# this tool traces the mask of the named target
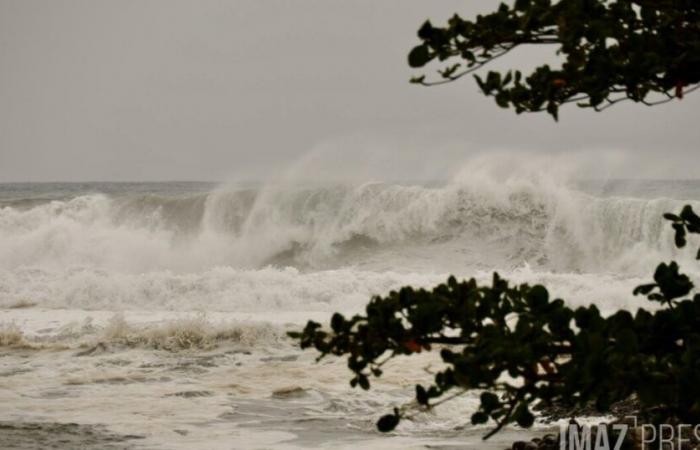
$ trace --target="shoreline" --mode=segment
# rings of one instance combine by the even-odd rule
[[[283,336],[287,317],[268,317],[268,322],[252,322],[263,319],[263,315],[232,313],[206,315],[212,323],[234,323],[268,331],[256,341],[232,335],[210,343],[194,340],[191,347],[163,346],[170,336],[157,340],[140,340],[139,326],[173,333],[180,338],[178,327],[168,328],[167,323],[192,324],[186,320],[198,313],[125,311],[121,316],[137,331],[106,339],[104,329],[117,313],[106,311],[24,309],[0,310],[0,322],[14,322],[25,334],[28,345],[0,346],[0,402],[5,406],[0,414],[0,448],[32,449],[37,448],[138,449],[283,448],[429,448],[503,450],[515,441],[532,438],[547,432],[548,426],[528,430],[508,429],[485,442],[481,440],[488,428],[465,426],[475,399],[468,399],[419,416],[395,433],[385,435],[376,431],[375,421],[391,407],[411,400],[415,383],[424,382],[438,354],[425,353],[390,368],[369,392],[350,388],[345,360],[337,359],[316,363],[314,354],[295,348]],[[313,315],[300,312],[297,317],[307,319]],[[326,314],[316,313],[317,320],[325,320]],[[212,332],[205,328],[196,328],[201,332]],[[278,330],[271,336],[270,327]]]

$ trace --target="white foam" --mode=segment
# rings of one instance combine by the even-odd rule
[[[300,186],[272,185],[259,192],[224,188],[207,194],[172,198],[138,195],[122,198],[88,194],[68,200],[41,204],[25,210],[8,207],[0,209],[0,269],[24,268],[61,269],[80,267],[132,273],[169,270],[177,272],[202,272],[216,266],[257,269],[271,263],[278,265],[290,264],[314,269],[338,267],[366,259],[367,254],[378,260],[383,254],[386,264],[401,268],[413,247],[443,244],[435,255],[423,252],[420,258],[439,267],[444,253],[471,254],[473,262],[483,258],[495,268],[507,268],[527,262],[558,271],[603,271],[640,274],[649,270],[650,261],[679,256],[673,247],[671,231],[661,217],[664,212],[678,211],[685,202],[668,199],[597,198],[582,193],[542,176],[516,174],[505,178],[480,174],[459,178],[446,186],[435,187],[374,184],[305,188]]]

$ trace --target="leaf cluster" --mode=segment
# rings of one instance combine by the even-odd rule
[[[415,386],[415,399],[420,408],[428,409],[472,390],[480,391],[480,406],[470,418],[475,425],[493,420],[497,424],[486,438],[512,422],[526,428],[533,424],[532,405],[541,402],[575,406],[594,403],[601,412],[607,412],[613,403],[637,395],[644,415],[650,420],[661,422],[673,418],[700,424],[700,294],[688,298],[694,287],[689,278],[680,273],[676,262],[658,265],[653,283],[638,287],[635,292],[663,305],[652,311],[640,308],[635,314],[623,309],[605,318],[594,305],[572,309],[561,299],[553,299],[543,285],[512,285],[495,273],[489,286],[480,286],[474,279],[459,281],[453,277],[430,290],[407,287],[371,299],[364,313],[348,318],[336,313],[332,317],[329,330],[310,320],[301,332],[289,333],[304,348],[315,348],[322,355],[347,356],[352,386],[369,390],[371,376],[379,377],[386,362],[399,356],[437,349],[445,366],[429,384]],[[687,205],[679,215],[667,214],[676,234],[675,243],[681,247],[685,245],[687,233],[700,233],[700,218]],[[380,431],[391,431],[407,413],[405,409],[395,408],[393,413],[383,416],[378,423]]]
[[[529,45],[555,45],[563,60],[561,67],[540,66],[527,76],[516,70],[503,73],[491,71],[483,78],[475,75],[479,87],[486,95],[494,97],[498,105],[505,108],[513,107],[517,113],[545,111],[557,119],[560,105],[571,102],[600,110],[623,100],[630,100],[650,105],[679,98],[698,87],[700,80],[700,3],[695,0],[515,0],[512,6],[502,2],[496,11],[468,21],[455,14],[444,27],[435,27],[429,20],[419,28],[418,37],[422,41],[409,52],[408,61],[412,68],[422,68],[432,61],[442,62],[438,80],[430,81],[423,75],[413,77],[412,82],[425,85],[448,83],[474,72],[486,64],[520,46]],[[657,94],[662,100],[650,100],[650,94]]]

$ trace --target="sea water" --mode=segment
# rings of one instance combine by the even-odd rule
[[[697,281],[699,273],[691,252],[674,249],[672,232],[661,216],[690,203],[700,210],[700,181],[559,180],[529,174],[504,177],[462,176],[447,182],[415,183],[26,183],[0,184],[0,422],[14,426],[13,445],[33,447],[20,424],[36,424],[35,437],[55,446],[68,436],[81,448],[404,448],[445,445],[460,448],[490,448],[478,440],[488,429],[469,425],[469,418],[479,402],[476,394],[446,404],[431,412],[417,412],[388,437],[374,431],[376,418],[411,401],[416,383],[428,383],[442,362],[429,352],[395,361],[367,392],[349,387],[350,374],[343,359],[328,357],[316,363],[314,351],[301,351],[285,336],[288,330],[299,329],[309,318],[326,321],[333,312],[359,313],[370,298],[407,285],[430,287],[453,275],[488,283],[494,271],[515,282],[542,283],[571,306],[595,303],[604,313],[650,305],[645,299],[630,294],[635,286],[649,280],[657,262],[675,259]],[[527,432],[512,427],[489,445],[498,449]],[[71,423],[89,426],[100,439],[50,425]]]

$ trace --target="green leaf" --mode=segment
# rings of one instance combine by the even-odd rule
[[[360,386],[363,390],[369,390],[370,388],[370,383],[368,378],[366,377],[368,376],[361,375],[358,377],[358,381]]]
[[[557,103],[553,102],[549,102],[546,108],[546,111],[556,120],[554,121],[558,121],[558,107]]]
[[[529,410],[526,404],[521,404],[516,410],[514,414],[515,420],[518,425],[524,428],[528,428],[532,426],[534,422],[534,416]]]
[[[501,403],[497,395],[490,392],[483,392],[480,397],[481,403],[482,408],[487,414],[500,407]]]
[[[508,108],[509,104],[509,98],[507,93],[503,91],[502,91],[497,94],[495,98],[498,105],[503,108]]]
[[[427,45],[419,45],[412,49],[408,56],[408,62],[411,68],[417,68],[425,66],[433,57],[430,53],[429,49]]]
[[[503,79],[502,85],[505,86],[511,82],[513,78],[513,75],[511,71],[508,71]]]
[[[331,327],[333,331],[337,333],[341,331],[345,322],[343,315],[339,313],[334,313],[331,319]]]
[[[417,402],[421,405],[427,405],[428,403],[428,396],[427,392],[424,387],[420,385],[416,385],[416,398]]]
[[[398,424],[400,420],[399,416],[395,414],[388,414],[390,415],[385,415],[380,418],[377,423],[377,427],[380,432],[388,432],[394,430]]]
[[[434,32],[434,28],[429,20],[425,21],[418,31],[418,37],[423,40],[427,40],[431,38],[433,36]]]
[[[488,420],[488,415],[487,415],[482,412],[475,412],[471,417],[471,422],[473,425],[477,425],[486,423]]]
[[[700,224],[700,217],[695,214],[691,206],[692,205],[685,205],[681,212],[680,217],[684,220],[690,223],[696,224]]]
[[[654,283],[652,284],[647,284],[638,286],[634,289],[633,294],[634,295],[640,295],[638,294],[646,295],[650,293],[657,285]]]
[[[473,62],[477,61],[475,56],[474,53],[468,50],[463,50],[462,53],[462,57],[468,61],[470,66]]]
[[[549,301],[549,295],[547,290],[544,286],[540,285],[534,285],[529,291],[527,295],[528,302],[533,309],[540,309],[547,305]]]
[[[674,239],[676,247],[681,248],[685,246],[687,242],[685,238],[685,229],[682,224],[674,223],[672,226],[675,231]]]

